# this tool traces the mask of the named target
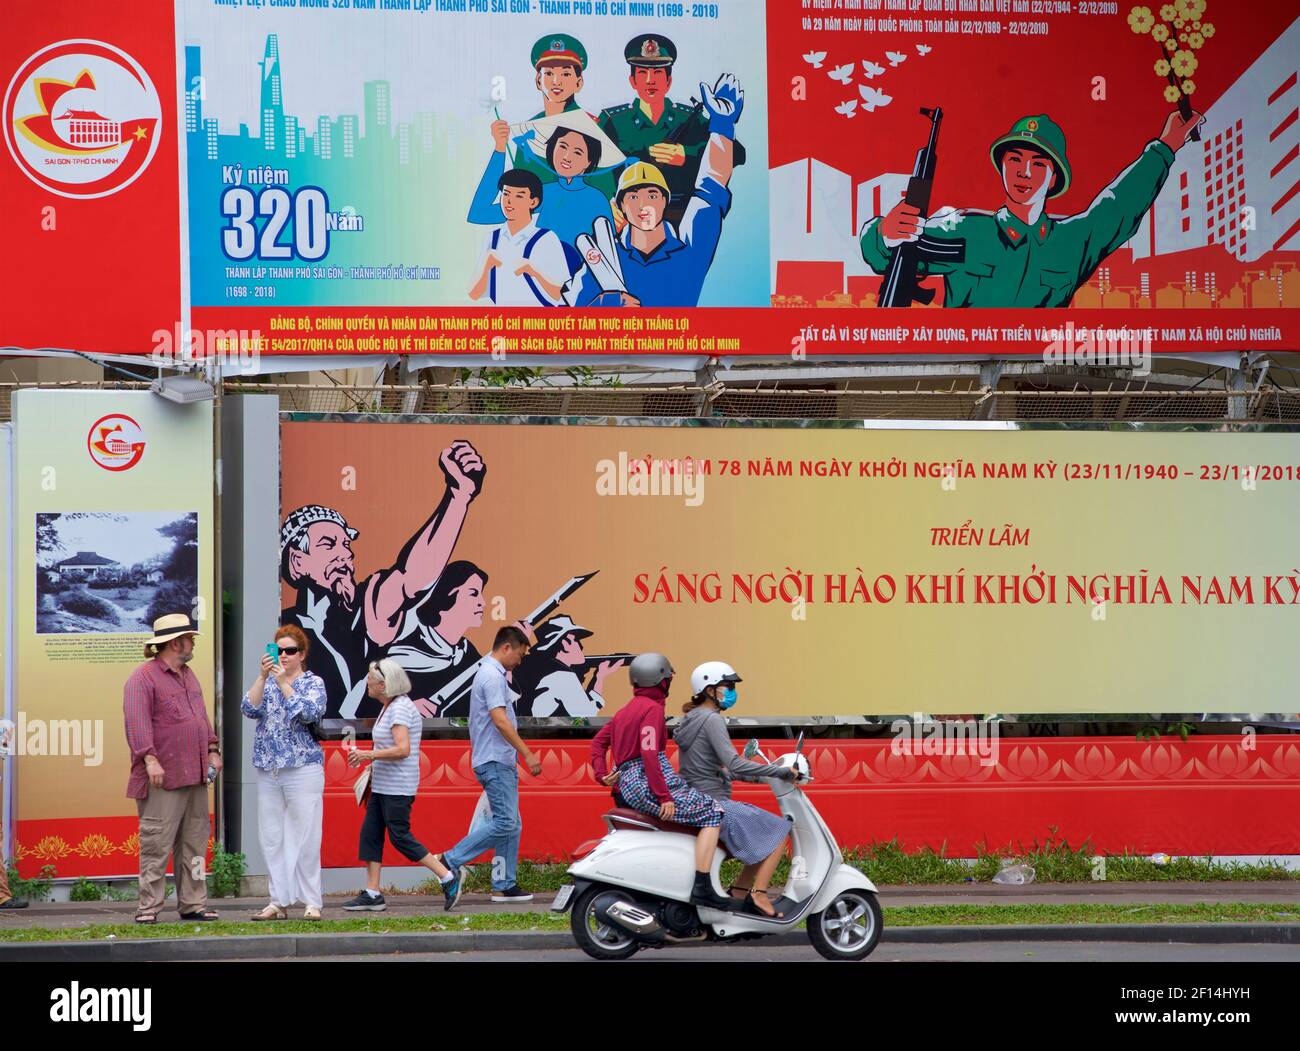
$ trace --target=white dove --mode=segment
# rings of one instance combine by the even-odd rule
[[[915,45],[917,53],[923,57],[932,51],[932,47],[927,45],[919,43]]]
[[[864,76],[869,79],[882,75],[885,71],[885,67],[876,64],[865,58],[862,62]]]
[[[887,51],[886,56],[889,61],[890,65],[895,67],[903,63],[908,56],[904,53],[891,51]]]
[[[828,53],[824,51],[818,52],[808,52],[802,56],[803,60],[815,69],[820,69]]]
[[[855,113],[858,103],[856,99],[850,99],[843,102],[835,107],[835,112],[845,116],[851,119],[855,116]]]
[[[851,82],[853,68],[852,63],[839,66],[828,72],[828,75],[831,79],[846,85]]]
[[[874,112],[876,107],[884,107],[892,101],[892,96],[885,95],[883,91],[862,84],[858,89],[863,100],[863,108],[865,112]]]

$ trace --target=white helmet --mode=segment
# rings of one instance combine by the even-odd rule
[[[707,687],[717,685],[724,682],[729,683],[735,683],[742,682],[741,678],[729,664],[721,661],[708,661],[696,667],[691,676],[691,684],[692,696],[698,697]]]

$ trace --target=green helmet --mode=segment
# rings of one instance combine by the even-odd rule
[[[1009,132],[996,140],[990,148],[991,159],[996,169],[1001,173],[1002,167],[1001,161],[1003,152],[1014,146],[1026,146],[1042,152],[1052,161],[1056,171],[1055,177],[1048,193],[1048,198],[1060,195],[1068,189],[1071,181],[1071,172],[1066,156],[1065,136],[1060,126],[1045,115],[1023,117],[1013,125]]]

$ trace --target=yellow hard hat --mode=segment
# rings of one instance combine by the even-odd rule
[[[617,190],[618,194],[636,187],[649,185],[659,187],[666,196],[670,196],[669,187],[660,169],[654,165],[643,161],[638,161],[627,166],[620,175]]]

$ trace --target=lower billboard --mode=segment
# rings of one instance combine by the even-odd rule
[[[139,828],[136,801],[126,796],[132,759],[123,728],[123,687],[140,663],[155,620],[168,613],[188,613],[200,627],[191,667],[200,682],[210,719],[214,718],[213,575],[212,402],[178,407],[148,392],[24,390],[14,395],[13,488],[14,573],[3,584],[12,597],[15,677],[13,759],[17,774],[16,857],[25,876],[52,865],[58,877],[128,875],[138,872]]]
[[[282,616],[312,637],[311,665],[329,684],[331,715],[364,718],[375,713],[363,687],[367,662],[387,653],[411,672],[414,699],[427,717],[463,717],[475,664],[501,625],[527,618],[538,641],[514,680],[521,716],[578,718],[612,714],[629,696],[628,655],[652,649],[668,654],[678,674],[669,710],[688,699],[688,673],[705,660],[727,660],[744,678],[739,716],[798,719],[895,714],[1292,712],[1299,659],[1293,645],[1300,595],[1294,523],[1300,515],[1300,435],[1281,433],[865,430],[848,428],[593,426],[301,421],[282,424]]]

